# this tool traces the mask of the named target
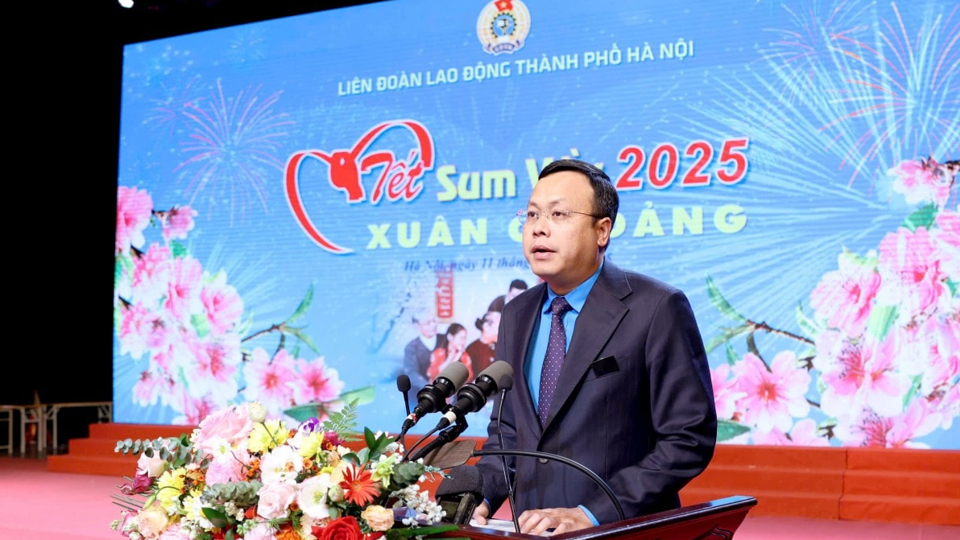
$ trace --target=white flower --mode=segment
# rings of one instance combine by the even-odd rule
[[[322,519],[330,517],[327,493],[331,485],[330,474],[325,473],[306,479],[300,484],[297,499],[297,503],[306,515],[314,519]]]
[[[264,406],[258,401],[255,401],[247,404],[247,409],[250,420],[256,423],[261,423],[265,421],[267,412]]]
[[[296,482],[296,477],[303,468],[303,458],[290,446],[283,445],[275,448],[268,453],[264,458],[261,464],[261,479],[264,484],[284,482],[292,484]]]

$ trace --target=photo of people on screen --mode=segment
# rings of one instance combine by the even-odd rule
[[[466,354],[467,334],[467,330],[463,325],[454,322],[448,326],[445,335],[446,341],[446,345],[433,351],[429,368],[427,371],[427,379],[432,382],[446,366],[452,362],[459,362],[468,368],[468,380],[473,380],[475,373],[472,368],[470,357]]]

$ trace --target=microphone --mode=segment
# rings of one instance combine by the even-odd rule
[[[459,525],[469,524],[475,508],[483,501],[483,484],[481,474],[476,467],[468,465],[461,465],[450,470],[449,476],[442,481],[437,488],[435,495],[438,503],[445,513],[444,521]]]
[[[399,391],[403,394],[404,398],[404,402],[406,413],[409,417],[410,411],[408,393],[411,387],[411,383],[409,378],[406,374],[402,374],[397,377],[397,387]]]
[[[433,383],[425,386],[417,393],[418,404],[407,417],[403,423],[401,431],[397,438],[398,441],[405,435],[407,431],[417,423],[420,418],[427,414],[439,411],[450,397],[461,387],[468,377],[468,371],[465,365],[455,361],[442,370]]]
[[[446,406],[443,417],[438,424],[437,429],[442,429],[454,422],[468,413],[480,411],[486,403],[487,398],[498,391],[498,382],[506,375],[513,376],[513,368],[506,362],[501,360],[495,362],[478,375],[475,382],[466,384],[458,391],[456,404]]]
[[[506,399],[507,392],[512,389],[514,381],[512,374],[506,374],[500,380],[500,398],[499,407],[496,416],[497,431],[498,443],[501,450],[505,450],[503,441],[502,426],[501,422],[502,418],[503,403]],[[515,528],[515,532],[519,534],[520,530],[516,508],[513,486],[509,476],[506,455],[500,455],[504,480],[507,490],[511,513],[511,517]]]

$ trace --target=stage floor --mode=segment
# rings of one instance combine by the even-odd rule
[[[41,458],[0,456],[0,540],[58,540],[117,539],[121,536],[109,528],[110,522],[118,517],[120,510],[111,503],[109,496],[117,491],[116,486],[123,482],[122,478],[93,475],[54,473],[46,471],[46,460]],[[749,516],[734,537],[738,540],[819,539],[908,540],[952,540],[960,537],[960,527],[893,523],[862,522]]]

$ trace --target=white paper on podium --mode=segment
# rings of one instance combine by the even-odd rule
[[[471,518],[470,526],[495,530],[500,531],[513,533],[515,530],[514,525],[512,521],[495,519],[488,519],[486,524],[482,525],[475,520]]]

